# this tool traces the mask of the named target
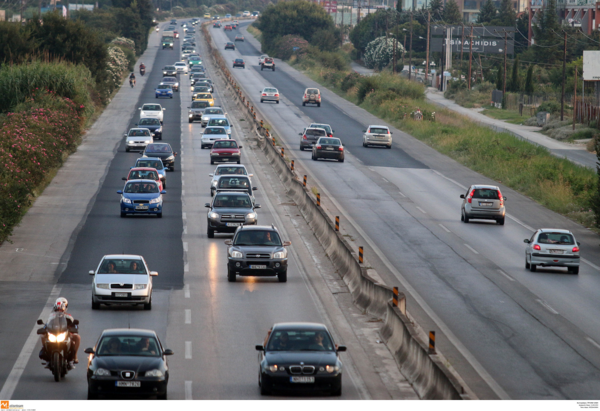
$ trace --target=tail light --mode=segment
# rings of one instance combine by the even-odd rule
[[[578,252],[580,251],[579,247],[575,246],[572,250],[573,253]]]
[[[343,147],[341,146],[339,146],[339,151],[344,151]]]
[[[279,97],[279,94],[276,94],[273,96],[278,97]]]
[[[388,135],[391,134],[389,130],[389,128],[387,132]]]
[[[307,139],[306,135],[303,135],[303,139],[306,140],[307,140]]]
[[[318,149],[321,149],[321,145],[316,145],[317,150]]]
[[[537,244],[535,244],[533,247],[534,250],[539,250],[537,251],[541,250],[541,247]]]
[[[305,93],[304,98],[307,98],[307,95]]]
[[[266,93],[262,93],[262,96],[267,96],[267,94]]]
[[[328,134],[328,137],[333,137],[333,134],[329,133],[331,134]]]
[[[500,206],[501,206],[505,205],[503,203],[503,200],[504,202],[503,197],[499,189],[498,192],[498,193],[500,201]]]
[[[474,190],[469,194],[468,201],[467,199],[468,203],[472,203],[472,197],[474,194],[475,190]]]

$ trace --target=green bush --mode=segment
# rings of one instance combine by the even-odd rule
[[[374,76],[365,77],[361,78],[358,84],[358,88],[357,95],[358,103],[361,104],[365,99],[368,94],[375,91],[379,88],[379,83]]]
[[[299,55],[306,53],[308,49],[309,44],[306,40],[298,36],[290,35],[286,35],[276,40],[274,47],[275,52],[274,56],[280,58],[284,60],[289,60],[294,54]]]
[[[358,82],[363,76],[355,72],[354,72],[347,74],[343,79],[339,87],[343,90],[342,91],[346,92],[357,84]]]
[[[542,112],[548,112],[552,114],[554,114],[560,112],[560,103],[555,101],[547,101],[540,104],[540,105],[537,110],[537,113]]]

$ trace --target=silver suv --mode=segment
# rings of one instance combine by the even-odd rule
[[[525,254],[525,267],[534,273],[538,266],[551,267],[566,267],[571,274],[579,274],[580,254],[579,244],[571,232],[567,230],[559,229],[538,229],[530,239],[523,240],[528,245]]]
[[[506,197],[503,197],[498,186],[484,185],[472,185],[468,190],[466,194],[459,195],[463,200],[461,208],[461,221],[467,223],[472,219],[494,219],[499,225],[504,225],[505,221],[505,205]]]
[[[387,126],[379,125],[370,125],[367,130],[364,130],[363,139],[363,147],[367,147],[370,145],[376,145],[380,146],[382,145],[391,150],[392,145],[392,141],[391,132]]]

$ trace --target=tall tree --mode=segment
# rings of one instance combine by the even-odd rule
[[[496,17],[497,11],[494,4],[491,0],[487,0],[481,8],[478,18],[478,23],[489,23]]]
[[[459,7],[455,0],[448,0],[444,9],[443,16],[443,20],[448,24],[459,24],[463,22]]]
[[[505,88],[503,86],[504,82],[504,79],[503,68],[504,67],[500,66],[497,72],[496,87],[496,89],[501,91]]]
[[[516,19],[516,13],[514,9],[512,0],[502,0],[500,6],[495,24],[505,26],[514,26]]]
[[[403,7],[402,9],[403,3],[404,0],[397,0],[396,6],[396,10],[400,13],[404,12],[403,11]]]
[[[512,72],[510,84],[510,91],[515,92],[519,92],[521,89],[521,85],[518,71],[519,69],[519,58],[518,55],[515,59],[512,70]]]
[[[438,19],[443,18],[444,5],[443,0],[432,0],[430,4],[430,8],[434,21]]]
[[[556,5],[556,0],[547,0],[546,8],[540,10],[538,17],[537,24],[533,25],[533,29],[535,41],[533,48],[536,61],[551,63],[562,61],[563,53],[563,48],[556,45],[561,43],[564,37],[560,35],[561,27],[558,19]]]
[[[525,86],[525,93],[529,95],[532,95],[534,91],[533,72],[534,65],[530,65],[527,72]]]

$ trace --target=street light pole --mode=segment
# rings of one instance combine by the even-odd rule
[[[430,31],[430,13],[428,9],[427,29],[427,33],[426,52],[426,57],[425,78],[425,85],[427,85],[429,66],[429,51]],[[402,0],[397,0],[400,1]]]
[[[471,26],[471,30],[469,38],[469,49],[470,47],[469,54],[469,59],[468,78],[468,89],[471,90],[472,66],[472,53],[473,33],[473,26]]]
[[[564,119],[564,107],[565,89],[566,67],[567,45],[567,34],[565,30],[564,35],[564,47],[563,64],[562,83],[561,104],[561,121],[565,120]]]
[[[410,81],[411,80],[412,62],[412,49],[413,29],[413,11],[411,10],[410,30],[410,44],[409,63],[409,73],[408,77]]]

